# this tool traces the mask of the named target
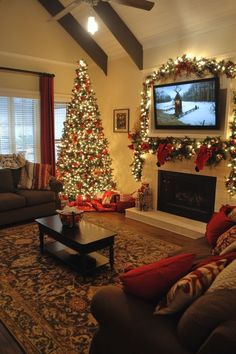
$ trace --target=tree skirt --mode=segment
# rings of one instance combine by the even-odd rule
[[[118,232],[115,242],[115,266],[112,272],[108,265],[98,270],[84,281],[82,277],[67,266],[49,255],[41,256],[39,250],[39,241],[38,226],[34,223],[4,229],[0,230],[0,270],[1,274],[0,291],[0,318],[27,353],[66,354],[78,353],[83,354],[88,353],[89,345],[97,326],[96,321],[90,313],[90,303],[93,296],[100,286],[110,284],[121,286],[119,275],[128,268],[150,263],[165,257],[180,249],[180,247],[153,237],[149,237],[148,234],[134,232],[129,226],[125,225],[116,226],[116,230],[108,223],[89,214],[85,216],[90,221]]]

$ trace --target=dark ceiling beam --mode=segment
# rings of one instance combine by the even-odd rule
[[[107,64],[108,58],[106,54],[100,47],[93,39],[75,19],[71,14],[67,14],[62,18],[58,20],[60,24],[70,35],[85,51],[104,72],[107,75]],[[64,9],[64,6],[57,0],[38,0],[41,5],[49,12],[51,16],[55,16],[58,13]]]
[[[103,21],[125,50],[129,55],[140,70],[144,69],[143,68],[143,50],[142,46],[133,34],[108,2],[100,1],[97,5],[93,7],[95,11]]]

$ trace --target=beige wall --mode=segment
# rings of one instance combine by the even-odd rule
[[[236,43],[233,37],[236,29],[236,25],[222,29],[218,32],[211,32],[190,38],[188,36],[180,41],[167,44],[163,46],[145,50],[144,59],[145,70],[139,71],[130,59],[126,57],[108,63],[108,76],[103,73],[77,44],[63,29],[58,23],[49,21],[49,15],[37,1],[27,0],[1,0],[0,5],[0,66],[14,67],[23,69],[55,73],[55,98],[63,101],[70,98],[71,91],[75,74],[76,62],[82,58],[86,60],[89,66],[89,72],[93,87],[96,94],[106,136],[109,141],[110,153],[113,160],[114,175],[118,189],[125,193],[132,192],[137,189],[139,185],[132,177],[130,165],[132,161],[132,151],[126,146],[130,143],[125,133],[113,133],[113,110],[119,108],[130,108],[130,125],[131,131],[139,117],[140,95],[142,88],[142,83],[146,75],[151,72],[161,64],[165,63],[169,57],[175,58],[184,53],[190,53],[197,56],[236,58]],[[0,93],[12,90],[23,90],[26,95],[32,92],[38,96],[38,81],[36,77],[5,73],[0,71]],[[156,171],[155,158],[149,158],[152,165],[146,168]]]

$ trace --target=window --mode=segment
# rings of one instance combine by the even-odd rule
[[[24,153],[26,159],[32,162],[40,162],[40,100],[38,99],[15,97],[0,96],[0,154],[8,154],[20,152]],[[67,103],[57,103],[54,104],[55,134],[55,149],[56,159],[63,130],[63,126],[66,116]]]
[[[0,154],[8,154],[20,152],[24,153],[26,159],[33,162],[40,161],[40,149],[39,132],[36,131],[40,129],[40,116],[39,99],[0,96]]]
[[[61,103],[55,102],[54,107],[54,118],[55,136],[55,151],[56,159],[57,161],[58,152],[59,150],[60,140],[62,136],[64,125],[65,124],[63,124],[66,118],[67,103]]]

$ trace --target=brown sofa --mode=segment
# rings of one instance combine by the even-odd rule
[[[53,178],[50,179],[49,190],[40,190],[18,189],[17,186],[20,178],[21,168],[14,169],[4,168],[0,170],[0,225],[8,225],[14,223],[54,214],[60,203],[58,196],[58,192],[62,190],[62,185]]]
[[[184,312],[177,315],[153,315],[156,304],[156,302],[144,300],[124,292],[121,288],[112,285],[102,287],[95,295],[92,301],[91,307],[91,311],[98,323],[99,327],[92,340],[90,348],[90,354],[199,354],[236,354],[236,289],[227,289],[219,290],[213,293],[206,293],[193,302]],[[210,254],[210,249],[204,238],[193,241],[191,247],[182,251],[199,252],[200,256],[204,257]]]

